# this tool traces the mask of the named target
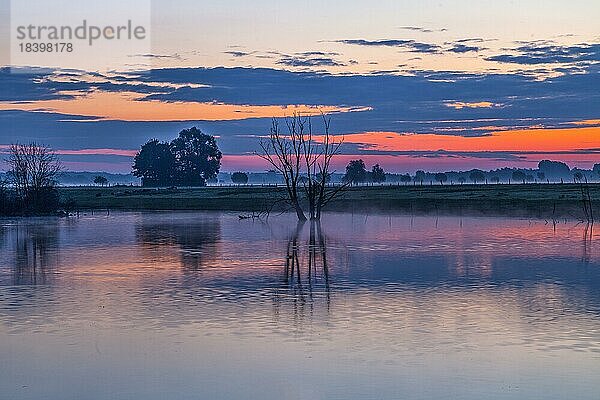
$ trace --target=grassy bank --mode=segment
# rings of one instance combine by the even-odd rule
[[[375,186],[350,188],[337,200],[328,206],[329,211],[398,210],[417,213],[428,212],[467,212],[485,215],[508,215],[547,218],[555,217],[583,218],[580,186],[572,184],[551,184],[491,185],[401,186]],[[263,210],[284,194],[282,187],[241,186],[239,187],[215,187],[180,189],[152,189],[133,187],[97,188],[93,187],[73,188],[60,188],[62,200],[73,200],[78,209],[149,210],[215,210],[249,212]],[[596,217],[600,217],[600,184],[592,184],[590,188]]]

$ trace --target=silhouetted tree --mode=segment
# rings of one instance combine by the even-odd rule
[[[462,176],[459,176],[458,180],[461,185],[465,183],[466,179],[465,177],[461,175]]]
[[[526,178],[526,174],[523,172],[519,170],[515,170],[512,174],[512,180],[515,181],[521,182],[524,184],[525,184]]]
[[[367,173],[363,159],[355,160],[350,161],[346,168],[346,172],[344,176],[343,180],[351,184],[357,184],[362,183],[366,181]]]
[[[498,184],[500,180],[501,179],[497,176],[494,176],[490,178],[491,182]]]
[[[443,185],[448,179],[448,176],[444,173],[436,173],[435,176],[435,180],[441,184],[439,185]]]
[[[400,181],[404,183],[406,186],[412,180],[411,176],[408,174],[404,174],[400,176]]]
[[[570,169],[567,164],[562,162],[546,160],[542,160],[538,165],[538,169],[545,174],[546,177],[552,179],[562,179],[570,176]]]
[[[142,146],[140,150],[136,155],[134,159],[133,172],[134,176],[141,178],[143,186],[168,186],[173,184],[175,180],[176,162],[175,158],[168,143],[162,142],[156,139],[152,139]]]
[[[323,113],[324,132],[317,141],[313,136],[311,117],[303,117],[297,114],[290,118],[286,119],[287,135],[282,134],[277,120],[273,118],[268,140],[261,141],[262,154],[257,154],[269,163],[282,175],[286,189],[287,201],[295,211],[299,221],[307,220],[301,202],[301,194],[303,193],[308,203],[308,209],[311,220],[320,220],[323,207],[341,193],[345,185],[330,188],[327,184],[331,174],[331,162],[338,153],[343,140],[335,138],[330,132],[330,121]]]
[[[375,164],[372,168],[371,173],[371,178],[372,182],[377,183],[381,183],[386,181],[386,177],[383,168],[381,168],[379,164]]]
[[[172,141],[170,147],[176,162],[175,165],[176,181],[184,185],[193,186],[205,186],[207,181],[216,177],[219,171],[221,162],[222,154],[218,147],[214,136],[208,135],[203,133],[195,127],[182,130],[177,138]]]
[[[526,174],[525,178],[527,182],[533,182],[535,178],[534,177],[534,176],[530,174]]]
[[[595,164],[593,167],[593,172],[600,177],[600,162],[599,164]]]
[[[102,186],[106,185],[108,183],[108,179],[106,177],[102,176],[99,175],[99,176],[94,177],[93,182],[94,184]]]
[[[485,174],[480,170],[474,170],[470,173],[469,177],[472,182],[476,184],[479,182],[483,182],[485,179]]]
[[[421,186],[426,177],[426,173],[424,171],[420,170],[419,170],[415,172],[414,180],[415,182],[419,182]]]
[[[59,207],[59,197],[56,189],[57,179],[62,170],[62,166],[56,154],[49,147],[33,143],[27,144],[14,144],[10,146],[7,163],[10,169],[8,175],[21,207],[30,212],[43,213],[54,211]]]
[[[538,171],[537,176],[540,181],[544,181],[546,178],[545,173],[543,172],[539,172]]]
[[[302,143],[304,140],[304,122],[295,114],[292,122],[288,122],[288,136],[281,133],[278,121],[273,118],[268,140],[262,141],[261,146],[263,153],[258,155],[262,158],[268,161],[276,170],[282,174],[285,183],[287,194],[287,200],[294,209],[299,221],[306,221],[307,219],[300,203],[300,183],[302,164]]]
[[[240,172],[234,172],[231,176],[231,181],[236,184],[247,184],[248,182],[248,176],[246,173]]]

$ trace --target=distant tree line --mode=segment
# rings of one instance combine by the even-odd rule
[[[341,178],[341,182],[350,182],[354,185],[369,183],[402,183],[406,185],[412,183],[416,185],[430,184],[472,184],[523,183],[578,182],[587,181],[591,182],[600,180],[600,164],[595,164],[591,170],[585,170],[577,168],[570,169],[564,162],[544,160],[538,164],[538,169],[504,168],[488,171],[477,169],[465,171],[430,172],[420,170],[412,175],[407,173],[403,174],[385,173],[379,164],[374,165],[370,171],[367,170],[363,160],[359,159],[350,161],[346,168],[346,172]]]
[[[134,158],[133,174],[141,179],[143,186],[157,187],[162,186],[205,186],[208,181],[215,179],[220,169],[222,154],[218,147],[214,136],[205,134],[195,127],[182,130],[176,138],[170,142],[162,142],[157,139],[153,139],[144,144]]]
[[[532,183],[545,183],[576,182],[580,180],[592,182],[600,181],[600,163],[595,165],[591,170],[584,170],[577,168],[570,169],[566,163],[555,161],[543,161],[538,164],[538,169],[503,168],[489,171],[478,169],[463,171],[431,172],[420,170],[413,174],[405,173],[393,173],[387,172],[378,164],[373,165],[369,170],[362,159],[350,161],[343,173],[329,173],[326,180],[327,183],[337,184],[349,182],[353,185],[370,184],[398,184],[428,185],[435,184],[444,185],[509,183],[513,184]],[[219,178],[221,183],[231,182],[235,184],[283,184],[283,177],[275,170],[263,172],[237,172],[232,174],[221,173]],[[248,182],[239,177],[248,177]]]

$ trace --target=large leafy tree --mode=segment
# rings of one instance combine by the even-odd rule
[[[360,183],[365,182],[367,177],[367,173],[365,165],[363,159],[355,160],[350,161],[346,168],[346,172],[344,177],[344,181],[352,184],[356,184]]]
[[[178,137],[171,142],[170,148],[176,162],[176,179],[178,183],[191,186],[204,186],[208,180],[215,178],[219,172],[222,155],[213,136],[205,134],[195,127],[189,129],[185,129],[180,132]]]
[[[442,186],[446,181],[447,183],[448,178],[447,174],[443,173],[436,173],[435,176],[436,181],[440,183]]]
[[[371,173],[371,178],[372,182],[377,183],[381,183],[386,181],[386,177],[385,173],[383,169],[379,164],[375,164],[372,168]]]
[[[414,179],[415,182],[419,182],[422,186],[424,180],[426,180],[427,176],[425,172],[421,170],[417,170],[415,174]]]
[[[412,179],[410,175],[411,174],[404,174],[400,175],[400,181],[404,183],[406,185],[413,180]]]
[[[518,170],[514,170],[512,174],[512,180],[516,182],[522,182],[524,185],[527,178],[526,174],[522,171]]]
[[[238,184],[247,184],[249,179],[247,174],[243,172],[235,172],[231,175],[231,179],[233,183]]]
[[[469,178],[472,182],[476,184],[479,182],[483,182],[485,179],[485,175],[483,171],[476,169],[475,169],[470,172]]]
[[[133,174],[142,179],[143,186],[168,186],[177,184],[193,186],[204,186],[208,180],[215,179],[219,170],[222,156],[214,137],[203,133],[195,127],[180,132],[178,137],[170,143],[160,141],[156,139],[151,140],[142,146],[135,158],[133,168]]]
[[[538,165],[539,171],[544,173],[547,179],[556,180],[567,178],[571,176],[571,171],[568,165],[562,162],[546,160],[542,160]]]
[[[140,150],[135,157],[132,174],[142,179],[142,186],[168,186],[173,184],[174,180],[174,176],[176,169],[176,161],[169,144],[156,139],[152,139],[142,146]]]

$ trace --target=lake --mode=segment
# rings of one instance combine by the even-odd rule
[[[269,221],[239,220],[236,213],[146,213],[83,214],[80,218],[1,219],[0,224],[0,398],[7,399],[525,399],[599,399],[600,379],[600,234],[575,221],[553,221],[485,217],[389,214],[327,214],[321,224],[297,225],[291,215],[272,215]]]

